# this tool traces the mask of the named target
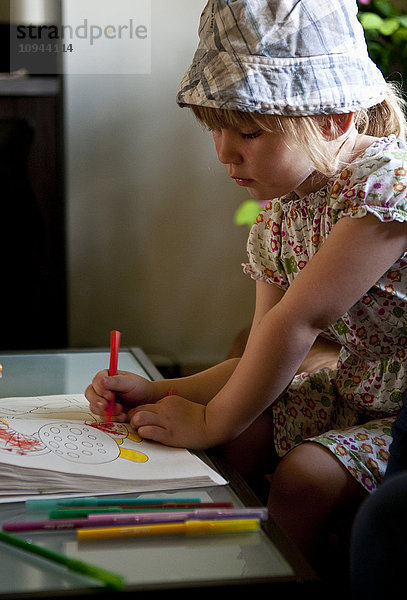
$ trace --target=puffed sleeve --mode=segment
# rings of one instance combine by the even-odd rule
[[[407,221],[407,145],[393,136],[376,141],[366,152],[362,157],[343,170],[333,183],[331,195],[332,209],[338,213],[338,217],[348,216],[358,218],[364,216],[368,213],[373,214],[383,222],[395,220],[402,222]]]

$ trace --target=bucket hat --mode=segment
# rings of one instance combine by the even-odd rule
[[[369,57],[362,27],[357,17],[357,5],[355,0],[209,0],[202,13],[199,28],[199,44],[190,67],[182,80],[177,95],[177,102],[180,106],[195,105],[260,113],[298,116],[317,114],[346,113],[368,108],[383,101],[386,91],[386,83],[381,73]]]

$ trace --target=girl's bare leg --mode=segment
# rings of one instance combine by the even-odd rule
[[[307,442],[296,447],[283,458],[270,478],[270,488],[268,507],[271,515],[280,527],[287,533],[315,569],[322,574],[329,568],[334,566],[329,554],[329,544],[334,526],[341,522],[349,527],[357,508],[367,493],[342,464],[330,451],[317,443]],[[340,532],[346,537],[345,528]]]

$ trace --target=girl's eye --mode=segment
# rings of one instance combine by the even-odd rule
[[[245,139],[254,139],[258,137],[262,134],[262,129],[261,131],[260,129],[253,132],[247,133],[241,133],[242,138]]]

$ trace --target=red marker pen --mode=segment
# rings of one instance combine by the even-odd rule
[[[118,358],[119,349],[120,345],[120,341],[121,333],[116,330],[112,330],[110,336],[110,362],[108,372],[109,376],[113,376],[117,374]],[[105,418],[107,423],[111,422],[114,410],[115,404],[115,393],[111,401],[110,401],[105,414]]]

